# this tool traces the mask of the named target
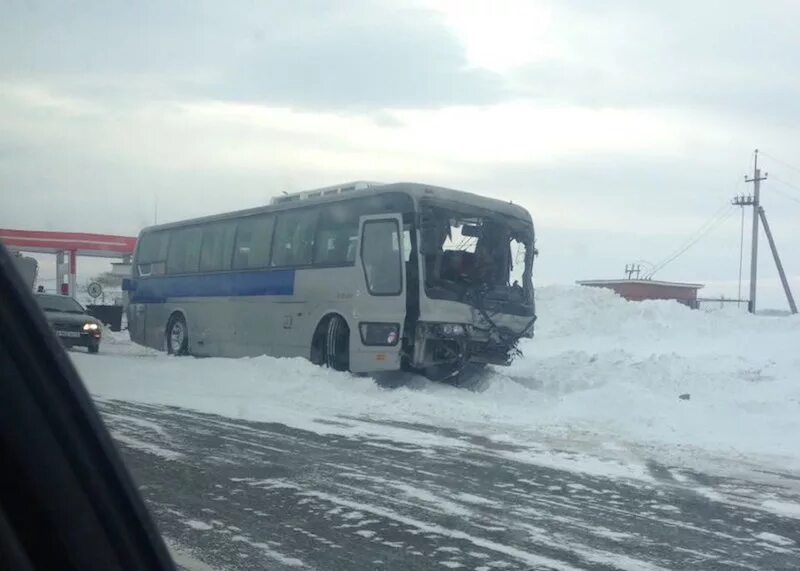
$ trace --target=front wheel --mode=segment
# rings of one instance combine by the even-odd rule
[[[100,345],[99,340],[98,342],[94,342],[89,344],[87,347],[88,352],[91,354],[98,354]]]
[[[166,337],[167,351],[170,354],[181,356],[188,354],[188,329],[185,320],[181,314],[177,314],[172,316],[168,324]]]
[[[349,369],[349,329],[345,321],[341,318],[337,316],[333,316],[328,321],[323,342],[322,353],[323,351],[323,364],[338,371],[345,371]]]

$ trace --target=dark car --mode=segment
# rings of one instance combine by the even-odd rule
[[[79,346],[87,347],[89,353],[98,353],[102,332],[102,322],[87,314],[85,308],[74,299],[68,296],[49,294],[36,294],[36,299],[44,313],[47,320],[64,346],[68,347]]]

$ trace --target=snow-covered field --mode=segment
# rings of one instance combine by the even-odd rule
[[[800,318],[751,316],[739,311],[692,311],[673,302],[628,303],[606,290],[574,287],[539,288],[536,338],[521,345],[525,355],[508,368],[492,369],[471,389],[455,388],[401,373],[377,379],[327,371],[300,359],[199,359],[171,357],[130,344],[125,335],[107,335],[100,356],[72,352],[75,363],[94,397],[173,405],[234,418],[274,422],[322,433],[361,434],[419,445],[467,447],[471,444],[448,428],[487,439],[514,459],[572,470],[647,479],[646,459],[665,458],[676,466],[712,462],[735,471],[763,468],[797,473],[800,463]]]

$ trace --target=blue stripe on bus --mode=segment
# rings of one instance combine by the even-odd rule
[[[176,276],[162,276],[133,280],[132,285],[134,289],[131,301],[135,303],[162,303],[167,299],[193,297],[221,297],[281,295],[294,295],[295,270],[275,270],[268,271],[228,272],[224,273]]]

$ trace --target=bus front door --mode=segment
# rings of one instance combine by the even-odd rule
[[[402,216],[385,214],[360,217],[359,236],[356,265],[361,270],[354,296],[354,326],[351,331],[350,369],[355,372],[365,372],[400,369],[401,341],[406,310],[406,275],[403,253]]]

